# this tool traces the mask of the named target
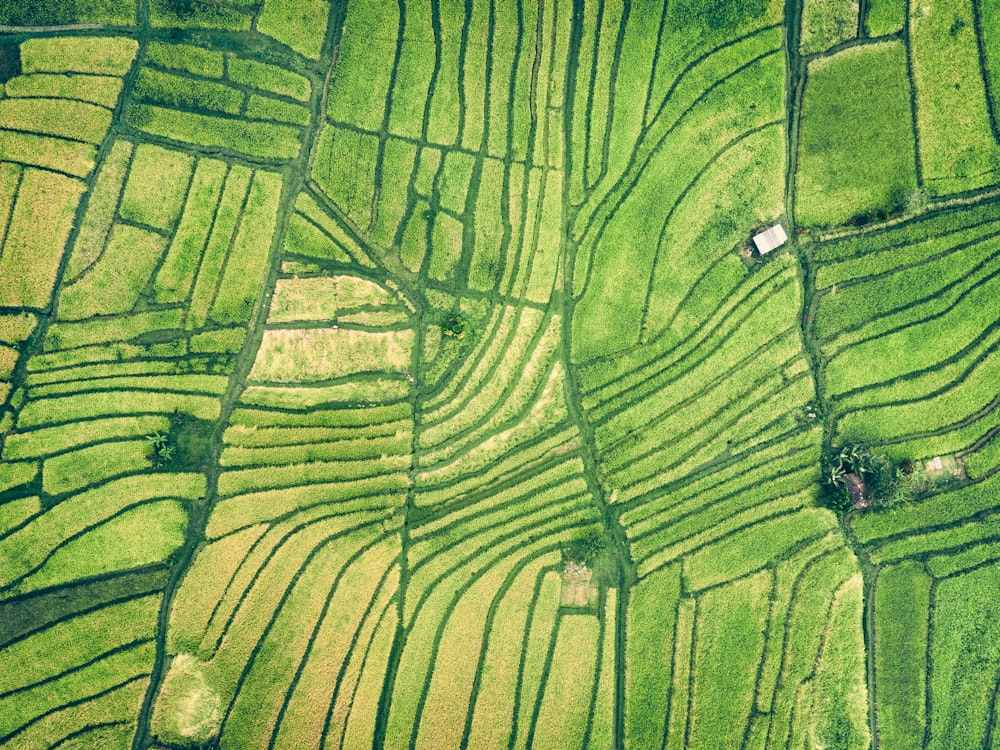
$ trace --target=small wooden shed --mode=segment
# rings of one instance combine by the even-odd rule
[[[761,256],[765,255],[785,244],[788,238],[786,233],[781,224],[777,224],[758,234],[753,237],[753,242],[758,252]]]

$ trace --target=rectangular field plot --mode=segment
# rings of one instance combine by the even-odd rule
[[[907,75],[906,49],[901,42],[886,42],[875,45],[853,48],[810,63],[802,107],[796,192],[798,217],[803,224],[839,224],[868,211],[893,211],[902,207],[916,187],[915,151],[910,112],[910,87]]]
[[[126,109],[125,121],[138,130],[203,148],[223,149],[239,154],[272,161],[290,160],[297,155],[302,145],[302,127],[310,122],[310,114],[305,105],[312,93],[312,83],[307,77],[280,67],[202,47],[155,42],[149,47],[144,60],[146,64],[137,77],[131,93],[134,103]]]
[[[72,226],[77,206],[85,188],[82,182],[57,174],[29,168],[22,170],[5,170],[4,177],[7,184],[16,184],[16,194],[6,193],[7,204],[0,207],[0,212],[9,217],[0,257],[0,305],[11,307],[48,308],[58,270]],[[44,232],[37,231],[39,227],[47,227]]]
[[[996,183],[1000,177],[1000,146],[995,123],[991,122],[990,107],[982,74],[972,2],[968,0],[910,0],[911,66],[916,89],[916,115],[924,183],[927,190],[936,195],[971,190]]]

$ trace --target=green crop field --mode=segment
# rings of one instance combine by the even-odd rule
[[[0,0],[0,749],[46,750],[998,750],[1000,737],[1000,3],[975,0]],[[778,224],[785,240],[771,248],[761,234]]]

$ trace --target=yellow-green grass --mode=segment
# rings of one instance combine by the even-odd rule
[[[86,187],[81,182],[55,173],[27,168],[22,174],[19,192],[11,214],[10,225],[0,258],[0,305],[14,307],[48,308],[63,252],[73,224],[76,207]],[[45,227],[47,231],[39,232],[38,227]],[[4,149],[0,142],[0,153]]]
[[[38,472],[39,466],[36,462],[12,462],[5,459],[0,465],[0,492],[5,492],[10,489],[24,485],[32,481],[36,476]]]
[[[832,551],[820,555],[806,567],[804,573],[798,578],[791,606],[784,615],[786,619],[782,666],[771,710],[770,736],[783,743],[796,730],[796,719],[807,718],[801,716],[801,707],[811,688],[809,680],[815,676],[817,660],[823,646],[828,626],[827,614],[831,611],[837,589],[858,572],[857,559],[840,543]],[[860,617],[853,627],[860,631]],[[855,674],[848,679],[858,679]]]
[[[768,628],[768,645],[756,687],[756,710],[765,714],[770,714],[779,685],[779,679],[786,657],[783,650],[776,647],[777,643],[784,643],[786,637],[792,637],[799,626],[791,616],[791,608],[796,597],[801,578],[824,555],[844,548],[843,540],[838,529],[803,547],[794,554],[778,563],[775,573],[775,585]],[[756,729],[766,733],[768,726],[764,726]],[[752,741],[749,746],[755,746]]]
[[[144,440],[127,440],[103,443],[75,450],[46,459],[43,464],[43,492],[50,495],[57,495],[78,490],[115,476],[142,471],[149,466],[150,445]]]
[[[201,4],[193,6],[179,6],[167,0],[151,0],[149,14],[153,26],[172,28],[205,28],[235,31],[250,31],[254,19],[252,9],[245,1],[236,0],[227,4]]]
[[[775,290],[754,309],[750,317],[740,317],[737,328],[727,330],[724,339],[705,346],[711,350],[703,353],[700,347],[676,364],[672,379],[654,383],[658,388],[642,387],[633,388],[629,399],[620,396],[612,406],[622,405],[620,409],[601,409],[594,421],[595,436],[600,447],[618,442],[628,433],[648,427],[654,418],[664,415],[677,421],[685,413],[683,408],[677,416],[678,406],[686,406],[687,411],[696,413],[701,411],[696,404],[687,403],[690,396],[714,387],[720,404],[731,402],[733,394],[744,392],[755,383],[743,383],[743,378],[733,377],[732,369],[739,364],[749,373],[758,367],[751,355],[770,342],[766,355],[771,361],[771,371],[793,358],[801,346],[792,328],[793,323],[787,311],[798,308],[801,293],[793,286],[785,285]]]
[[[803,4],[800,43],[800,51],[806,55],[824,51],[829,48],[852,38],[857,34],[858,29],[859,3],[854,0],[805,0]]]
[[[256,28],[260,33],[267,35],[288,46],[309,58],[318,59],[322,49],[329,13],[328,4],[320,0],[264,0],[263,7],[257,19]]]
[[[347,509],[357,506],[363,509],[390,511],[401,506],[405,496],[400,493],[408,487],[409,482],[405,474],[396,472],[380,474],[372,477],[338,482],[321,482],[293,487],[278,488],[228,497],[217,503],[206,533],[209,538],[214,538],[262,521],[270,521],[280,518],[283,514],[324,505]],[[274,505],[255,505],[253,503],[270,501]]]
[[[294,410],[307,410],[315,407],[338,403],[365,404],[396,402],[406,398],[410,392],[410,387],[406,380],[398,376],[394,379],[369,377],[328,386],[294,387],[249,386],[244,392],[240,402],[247,405]]]
[[[152,639],[160,600],[160,595],[151,595],[104,607],[64,620],[7,645],[0,653],[0,693],[5,694],[54,677],[69,669],[90,662],[118,646]]]
[[[511,723],[516,707],[515,702],[519,666],[536,590],[547,568],[554,567],[559,563],[559,554],[547,553],[536,558],[518,572],[497,606],[483,659],[479,688],[474,704],[469,707],[472,715],[469,727],[469,747],[493,747],[507,745],[511,731]]]
[[[0,130],[0,160],[20,163],[83,179],[89,176],[95,165],[97,153],[96,147],[90,144],[29,133]]]
[[[32,393],[53,393],[100,389],[100,382],[112,382],[118,385],[124,383],[126,378],[131,378],[141,387],[149,387],[156,382],[156,376],[166,377],[164,383],[177,382],[178,386],[167,386],[166,390],[185,390],[191,385],[191,390],[203,390],[210,393],[223,393],[227,380],[224,376],[212,375],[180,375],[181,372],[190,372],[189,365],[166,359],[148,359],[136,361],[82,364],[50,370],[37,370],[29,373],[24,383]],[[66,324],[52,323],[52,328]],[[150,316],[153,321],[160,321],[158,317]],[[101,340],[114,340],[113,335],[109,337]],[[126,325],[125,334],[132,330]]]
[[[941,257],[925,257],[943,248],[937,243],[921,246],[913,265],[878,268],[878,276],[870,277],[861,272],[856,280],[845,274],[866,269],[849,261],[829,268],[841,271],[835,278],[840,281],[853,281],[842,288],[834,287],[820,298],[815,330],[818,337],[824,340],[824,348],[832,353],[847,344],[870,337],[874,334],[947,310],[971,290],[985,283],[1000,264],[992,238],[974,237],[971,241],[952,244]]]
[[[755,129],[781,119],[783,107],[782,85],[784,72],[780,56],[771,53],[744,68],[739,74],[721,81],[686,113],[659,150],[652,155],[630,193],[624,195],[616,213],[592,227],[582,241],[581,253],[594,254],[590,264],[590,283],[582,295],[574,317],[573,360],[579,362],[620,351],[639,338],[641,320],[664,221],[664,204],[671,205],[726,146]],[[773,169],[766,179],[780,181],[781,169]],[[607,327],[606,321],[614,318],[620,324]],[[767,50],[756,48],[758,55]]]
[[[570,425],[562,391],[565,381],[561,366],[556,363],[542,392],[519,421],[513,420],[502,423],[498,412],[467,437],[453,441],[440,450],[422,456],[418,478],[426,490],[432,490],[431,494],[417,499],[418,504],[431,503],[431,495],[447,498],[452,482],[469,477],[478,477],[498,466],[498,462],[504,461],[523,445],[538,448],[540,438],[545,446],[539,453],[551,451],[550,456],[570,454],[580,446],[579,433]],[[509,401],[503,409],[511,407]]]
[[[927,527],[948,525],[1000,506],[1000,478],[993,477],[985,481],[953,492],[937,494],[925,499],[920,503],[906,506],[883,513],[860,517],[852,523],[852,529],[861,543],[868,545],[875,541],[897,535],[911,534]]]
[[[996,397],[995,390],[991,390],[1000,366],[1000,352],[993,352],[973,369],[965,378],[940,394],[932,395],[911,403],[902,402],[850,412],[839,420],[837,430],[841,440],[882,441],[891,441],[902,436],[926,433],[945,428],[961,420],[970,419],[991,405]]]
[[[350,1],[341,38],[339,59],[332,78],[327,112],[334,121],[347,122],[376,131],[382,122],[392,68],[384,62],[394,58],[399,9],[393,2],[362,2]]]
[[[63,425],[10,434],[6,437],[2,456],[4,461],[41,457],[57,453],[99,440],[141,437],[158,432],[166,433],[169,427],[169,419],[165,416],[154,416],[134,417],[128,416],[68,423]]]
[[[345,725],[333,729],[334,736],[341,735],[343,748],[366,748],[374,745],[378,714],[379,701],[384,689],[386,671],[388,667],[398,625],[398,615],[395,607],[390,606],[385,609],[374,635],[368,647],[367,657],[363,665],[361,674],[354,691],[352,703],[348,711]]]
[[[277,124],[258,122],[201,114],[142,104],[133,104],[126,111],[125,120],[130,126],[152,135],[205,148],[218,148],[263,159],[274,160],[290,160],[297,155],[301,147],[301,133],[299,129]]]
[[[968,472],[973,478],[981,478],[991,475],[1000,464],[1000,441],[994,433],[985,444],[975,451],[964,457]]]
[[[245,96],[244,92],[235,87],[213,81],[197,80],[184,76],[164,72],[144,67],[140,72],[132,89],[132,97],[137,100],[184,110],[206,110],[218,113],[238,116],[242,109]]]
[[[307,78],[284,68],[255,61],[251,59],[229,56],[227,63],[227,73],[229,80],[242,85],[280,95],[303,102],[308,102],[311,91],[311,84]]]
[[[247,101],[245,116],[252,120],[268,120],[276,122],[303,126],[308,125],[311,116],[307,109],[299,105],[256,94],[251,94]]]
[[[257,524],[217,539],[209,538],[204,545],[199,547],[176,591],[167,626],[166,647],[170,654],[197,654],[216,607],[230,581],[240,568],[254,544],[258,542],[268,529],[267,524]]]
[[[1000,515],[994,513],[970,522],[893,541],[877,547],[871,553],[871,558],[874,563],[880,565],[906,557],[914,557],[941,550],[957,549],[1000,535]]]
[[[720,545],[705,547],[687,557],[684,564],[684,576],[686,587],[695,590],[711,586],[752,572],[766,566],[771,560],[799,543],[828,532],[836,526],[836,518],[830,511],[818,508],[807,508],[776,518],[760,522],[746,530],[733,533]]]
[[[461,737],[471,707],[470,701],[485,640],[490,608],[488,604],[496,600],[507,578],[512,574],[519,563],[529,558],[529,549],[511,555],[484,571],[465,589],[455,597],[454,605],[445,618],[431,666],[429,680],[417,720],[416,737],[418,745],[432,745],[437,737]],[[419,695],[420,687],[418,682],[408,687]],[[507,689],[512,690],[515,683],[508,683]]]
[[[718,748],[739,746],[752,707],[757,670],[764,653],[769,597],[773,585],[770,572],[763,571],[755,575],[709,591],[699,598],[696,613],[696,630],[693,648],[688,744],[692,748]]]
[[[623,666],[619,664],[617,653],[617,588],[608,588],[605,593],[605,603],[603,611],[603,632],[596,690],[587,747],[602,748],[610,748],[614,746],[616,733],[615,724],[615,696],[617,688],[617,670]]]
[[[308,255],[356,263],[371,268],[374,264],[365,251],[338,221],[334,221],[323,207],[308,193],[303,192],[296,198],[295,207],[297,214],[309,223],[315,235],[308,248],[300,248]]]
[[[870,0],[865,21],[867,31],[870,36],[881,36],[896,33],[902,31],[906,19],[908,0]]]
[[[27,577],[18,587],[22,591],[32,591],[62,584],[79,579],[168,561],[183,543],[188,519],[187,512],[182,504],[173,500],[162,500],[128,510],[60,547],[37,572]]]
[[[798,222],[809,225],[842,224],[857,215],[873,211],[892,211],[902,208],[917,186],[906,50],[902,43],[894,41],[856,47],[810,63],[801,113],[798,171],[796,181],[796,208]]]
[[[792,479],[769,483],[764,490],[751,493],[735,502],[716,503],[722,506],[718,511],[708,510],[694,519],[684,518],[677,523],[688,527],[683,531],[675,530],[669,522],[662,531],[640,540],[633,545],[633,554],[642,571],[651,571],[693,552],[696,559],[700,548],[726,543],[728,535],[738,532],[750,524],[771,522],[771,517],[804,508],[814,500],[815,492],[811,487],[798,492],[796,490],[818,480],[818,472],[813,469],[793,475]],[[690,536],[683,537],[685,530]],[[674,542],[675,535],[681,539]]]
[[[526,740],[533,710],[540,696],[544,674],[544,665],[551,646],[557,619],[561,582],[560,573],[552,571],[543,577],[533,602],[527,633],[523,640],[519,681],[513,696],[516,702],[512,732],[516,735],[513,747],[519,750],[526,748]]]
[[[985,65],[985,75],[988,93],[992,96],[992,111],[996,112],[1000,103],[1000,91],[998,87],[1000,83],[1000,9],[994,3],[978,3],[975,8],[978,12],[979,32],[979,42]]]
[[[962,571],[982,566],[983,564],[1000,558],[1000,542],[986,542],[975,545],[956,553],[946,553],[930,557],[925,562],[928,573],[937,578],[946,577]]]
[[[395,537],[388,537],[350,565],[337,583],[322,620],[315,625],[314,639],[293,692],[288,700],[277,734],[276,746],[320,746],[319,739],[324,727],[318,719],[317,706],[330,706],[330,726],[326,735],[335,737],[345,726],[345,719],[350,710],[378,621],[397,593],[399,570],[394,561],[399,551],[399,543]],[[330,678],[344,670],[339,682]]]
[[[111,123],[111,114],[106,108],[80,101],[54,98],[7,98],[0,101],[0,128],[32,132],[85,143],[98,144],[102,141]]]
[[[357,228],[366,233],[372,221],[373,198],[378,147],[378,140],[375,136],[326,125],[321,132],[317,146],[311,174],[317,185]],[[372,96],[367,84],[364,89],[365,99],[379,99]]]
[[[785,158],[785,136],[782,128],[774,124],[729,146],[697,180],[675,208],[660,242],[661,262],[654,270],[642,335],[645,340],[662,335],[676,341],[695,331],[722,304],[737,296],[736,288],[746,277],[746,270],[731,249],[745,240],[745,227],[769,224],[783,212],[783,185],[779,180],[759,180],[760,160],[783,165]],[[705,211],[706,201],[712,201],[713,211]],[[667,251],[671,256],[669,263],[664,262]]]
[[[128,181],[119,208],[119,215],[124,219],[164,230],[172,229],[179,215],[190,182],[194,161],[189,155],[150,144],[141,144],[136,148],[131,164]]]
[[[995,183],[1000,175],[1000,148],[991,127],[971,3],[961,0],[911,0],[909,30],[911,64],[916,90],[916,116],[925,189],[934,196],[978,188]]]
[[[880,571],[875,584],[875,683],[879,737],[881,742],[901,750],[915,750],[923,747],[926,718],[926,663],[931,580],[919,562],[906,562]]]
[[[815,675],[803,688],[796,709],[790,746],[813,743],[820,747],[837,747],[846,750],[866,750],[872,745],[868,721],[868,695],[865,671],[865,646],[860,627],[863,613],[863,583],[861,573],[857,572],[836,590],[829,612],[822,646],[817,656]]]
[[[322,277],[283,279],[278,280],[272,298],[268,319],[269,323],[280,323],[311,320],[320,320],[336,318],[342,310],[368,305],[390,305],[396,302],[396,296],[377,283],[355,276]]]
[[[993,707],[995,702],[996,666],[1000,658],[1000,641],[998,603],[995,595],[998,568],[996,563],[939,582],[932,596],[932,633],[928,659],[930,667],[929,695],[929,741],[925,740],[925,748],[966,750],[985,746],[993,723]]]
[[[10,344],[18,344],[29,338],[37,325],[38,319],[36,315],[27,312],[0,315],[0,341]]]
[[[41,747],[71,747],[74,739],[87,739],[83,733],[98,725],[124,725],[124,731],[112,735],[113,741],[120,744],[108,746],[108,750],[129,750],[135,731],[135,720],[143,701],[149,681],[145,674],[123,678],[121,686],[94,697],[72,702],[40,719],[12,738],[5,742],[5,750],[34,750]],[[80,750],[89,750],[94,746],[85,744]],[[97,740],[102,742],[102,736],[98,733]],[[62,740],[68,740],[70,745],[64,744]]]
[[[597,618],[591,615],[564,615],[559,620],[558,631],[541,699],[531,747],[558,750],[588,747],[586,734],[598,669],[597,659],[600,649],[600,627]]]
[[[826,371],[828,389],[831,394],[839,394],[858,388],[892,380],[897,377],[934,367],[954,356],[989,330],[995,319],[994,311],[989,309],[986,300],[993,298],[1000,286],[1000,280],[993,278],[971,288],[947,310],[926,320],[913,320],[903,327],[876,338],[872,338],[840,351],[831,359]],[[864,363],[877,363],[877,367],[858,367]]]
[[[625,742],[631,747],[649,747],[662,746],[666,733],[666,724],[674,655],[674,635],[680,591],[680,566],[671,566],[640,580],[630,591],[627,621],[625,664]]]
[[[223,438],[228,450],[231,445],[243,448],[263,448],[294,445],[300,446],[352,439],[367,439],[394,436],[398,439],[405,435],[409,435],[412,428],[408,420],[376,421],[377,413],[372,412],[373,421],[363,426],[337,427],[307,426],[303,427],[287,426],[250,426],[232,423],[226,430]]]
[[[701,526],[708,527],[713,523],[701,524],[694,519],[699,515],[705,518],[715,518],[713,506],[718,500],[737,496],[744,487],[763,487],[774,477],[812,470],[819,457],[818,437],[814,432],[805,434],[756,451],[752,455],[752,465],[739,461],[683,485],[622,513],[620,521],[629,539],[643,537],[661,528],[673,539],[683,538],[685,534]],[[678,526],[673,532],[670,528],[675,522]],[[737,506],[744,505],[737,498]],[[678,516],[676,523],[671,516]]]
[[[44,340],[44,351],[49,352],[79,348],[99,344],[130,341],[143,334],[153,330],[167,330],[177,328],[183,319],[183,312],[176,309],[167,309],[135,313],[78,322],[56,322],[51,325]],[[84,312],[73,308],[69,303],[60,305],[60,310],[65,310],[63,318],[73,318]],[[99,274],[88,274],[81,279],[79,288],[86,288],[90,279],[96,279]],[[112,277],[112,281],[128,282],[127,278]],[[67,295],[61,297],[61,301],[66,301]],[[111,282],[106,286],[115,289]],[[91,304],[92,299],[88,299],[85,304]],[[112,306],[118,302],[112,298]],[[114,374],[108,371],[104,376]],[[49,389],[41,388],[42,393]],[[96,314],[102,312],[98,307]],[[103,286],[102,281],[95,283]],[[101,270],[110,270],[106,266]],[[127,272],[127,266],[121,270]],[[72,299],[79,299],[76,294]]]
[[[167,393],[153,393],[146,391],[119,390],[110,392],[102,392],[55,397],[30,401],[19,414],[17,424],[20,429],[106,416],[122,416],[132,414],[172,414],[175,410],[190,414],[200,419],[211,420],[217,419],[220,411],[219,399],[214,397]]]
[[[384,481],[394,487],[397,483],[396,474],[407,469],[410,464],[410,455],[391,455],[376,460],[362,460],[316,461],[308,463],[229,470],[220,476],[219,491],[224,495],[242,494],[255,490],[306,485],[315,483],[336,482],[347,482],[377,476],[385,476]]]
[[[237,743],[260,743],[261,721],[270,719],[255,713],[259,704],[281,698],[283,691],[268,690],[267,673],[286,674],[285,684],[289,682],[295,670],[295,653],[301,656],[327,596],[329,581],[335,580],[346,559],[375,539],[372,527],[351,529],[343,519],[327,519],[306,527],[278,550],[260,577],[244,591],[242,599],[233,611],[227,597],[209,629],[203,648],[211,649],[218,641],[218,650],[213,650],[208,677],[209,685],[222,694],[227,702],[235,698],[233,712],[223,731]],[[238,684],[248,662],[251,669],[242,685]],[[273,620],[276,627],[264,633]],[[288,594],[281,606],[275,606]]]
[[[0,534],[5,534],[15,527],[23,523],[42,511],[40,497],[26,497],[7,501],[0,505]]]
[[[271,466],[320,461],[355,460],[363,460],[367,459],[377,461],[391,455],[398,455],[410,452],[410,435],[406,432],[401,432],[393,436],[337,440],[318,444],[291,445],[259,447],[245,447],[227,446],[220,459],[220,465],[226,467],[257,466]]]
[[[210,315],[213,320],[223,325],[249,322],[255,308],[262,284],[266,276],[273,235],[276,229],[278,220],[277,214],[282,190],[282,176],[276,173],[265,171],[257,171],[250,186],[238,229],[230,251],[222,278],[218,285]]]
[[[250,376],[253,380],[267,382],[304,382],[328,380],[366,373],[403,372],[408,368],[414,339],[413,330],[378,332],[339,329],[306,329],[266,330],[257,358]]]
[[[682,598],[678,604],[676,634],[673,655],[673,677],[669,699],[669,713],[666,737],[664,744],[666,750],[680,750],[684,747],[690,703],[691,673],[695,615],[695,600],[691,598]]]
[[[504,358],[477,391],[466,391],[449,406],[451,412],[446,418],[435,422],[429,415],[425,416],[426,427],[420,432],[420,448],[429,452],[422,461],[428,465],[452,454],[456,449],[477,439],[485,442],[501,427],[509,428],[524,419],[552,409],[557,414],[550,422],[558,422],[560,416],[566,416],[561,397],[565,374],[561,366],[552,363],[560,340],[559,316],[553,316],[545,327],[540,339],[528,338],[535,332],[530,329],[519,331],[519,336]],[[461,444],[453,439],[462,435]],[[474,432],[463,435],[475,426]]]
[[[381,181],[379,187],[379,198],[374,222],[371,229],[372,242],[383,247],[392,245],[401,222],[408,209],[408,184],[415,165],[417,145],[396,139],[390,139],[386,144],[381,164]],[[454,229],[450,228],[449,236],[454,234]]]
[[[246,329],[241,327],[234,327],[193,334],[188,341],[189,351],[193,353],[210,353],[214,352],[236,354],[241,350],[247,333]]]
[[[308,651],[310,638],[324,614],[330,581],[334,582],[336,592],[344,588],[342,601],[330,604],[362,610],[374,595],[375,587],[398,553],[400,544],[394,539],[382,543],[381,554],[364,555],[351,564],[352,556],[374,541],[367,529],[319,547],[295,581],[276,615],[272,629],[260,642],[260,650],[254,657],[231,706],[222,733],[224,745],[259,746],[274,734],[278,716],[282,709],[286,690],[275,689],[275,684],[290,685]],[[300,743],[317,717],[313,712],[305,726],[288,728]],[[222,667],[228,659],[221,650],[214,661]],[[261,601],[267,617],[271,615],[267,603]],[[285,713],[283,720],[294,720]],[[330,681],[327,674],[321,684]],[[347,633],[340,637],[349,642]],[[309,706],[315,712],[316,704]]]
[[[52,2],[40,3],[23,3],[16,0],[11,0],[0,5],[0,23],[11,26],[47,26],[94,25],[132,26],[136,21],[136,0],[87,0],[71,3]]]
[[[133,309],[166,248],[166,239],[160,235],[151,231],[125,224],[116,224],[113,229],[101,259],[90,271],[64,290],[60,297],[60,316],[70,319],[81,319],[100,314],[123,313]]]
[[[198,268],[191,295],[186,325],[189,329],[203,327],[207,321],[218,285],[219,276],[223,274],[233,236],[238,230],[242,210],[252,182],[253,172],[243,165],[234,165],[227,173],[221,197],[214,211],[214,218],[210,219],[207,212],[202,215],[200,223],[204,226],[209,220],[211,230],[199,265],[195,258],[202,240],[201,235],[207,228],[199,230],[194,247],[189,250],[191,267]]]
[[[185,44],[173,44],[155,40],[149,42],[145,51],[146,61],[161,67],[183,71],[197,75],[212,78],[222,78],[225,70],[225,59],[222,52]]]
[[[60,37],[27,39],[21,46],[21,65],[24,73],[65,73],[69,72],[116,76],[125,76],[135,57],[139,45],[134,39],[119,37],[106,37],[66,36]]]
[[[99,259],[104,251],[117,208],[119,197],[133,153],[133,147],[130,142],[118,140],[114,144],[102,164],[91,192],[86,213],[72,251],[64,276],[64,283],[70,283]]]
[[[186,474],[159,474],[155,475],[139,475],[113,480],[99,487],[75,495],[59,503],[25,526],[0,541],[0,550],[6,562],[0,574],[0,581],[4,586],[38,569],[55,549],[68,540],[128,509],[158,499],[174,499],[195,500],[203,494],[206,482],[202,475]]]

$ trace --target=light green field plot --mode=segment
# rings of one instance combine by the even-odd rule
[[[17,750],[541,749],[546,750],[996,750],[1000,539],[1000,205],[999,194],[1000,10],[985,0],[547,0],[536,2],[402,0],[0,0],[0,577],[0,746]],[[788,240],[761,256],[752,237],[780,223]]]
[[[912,0],[910,25],[912,74],[916,89],[916,117],[925,184],[930,193],[939,195],[973,189],[996,183],[1000,172],[1000,146],[997,139],[996,125],[991,123],[990,106],[981,69],[976,26],[971,3],[955,0]]]
[[[854,0],[804,0],[803,4],[800,49],[803,54],[822,52],[835,45],[856,37],[858,27],[859,3]]]
[[[870,211],[894,211],[902,207],[916,188],[914,140],[910,117],[910,87],[907,75],[906,49],[902,43],[887,42],[876,45],[852,48],[810,64],[802,108],[799,147],[799,164],[796,190],[798,219],[805,224],[838,224]]]

